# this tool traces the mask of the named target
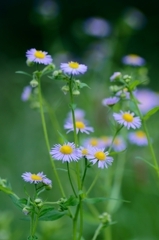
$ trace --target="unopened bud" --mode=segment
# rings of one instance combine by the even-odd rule
[[[22,210],[22,212],[26,215],[28,215],[29,214],[31,209],[29,208],[31,207],[25,206]]]
[[[73,95],[80,95],[80,91],[78,90],[74,90],[73,93]]]
[[[115,94],[119,89],[120,88],[116,85],[112,85],[111,87],[110,85],[110,91],[114,92]]]
[[[34,65],[34,62],[31,62],[31,61],[27,59],[26,62],[27,66],[28,66],[30,67]]]
[[[66,93],[67,95],[67,93],[69,90],[69,86],[68,85],[64,85],[61,89],[65,95]]]
[[[103,225],[108,224],[112,223],[111,222],[111,215],[106,212],[105,212],[99,216],[99,218]]]
[[[123,78],[124,79],[126,83],[130,82],[132,77],[129,75],[124,75]]]
[[[34,79],[31,81],[30,82],[31,87],[35,88],[36,87],[38,86],[38,81]]]
[[[60,70],[56,70],[53,72],[53,76],[56,77],[62,73],[62,71]]]

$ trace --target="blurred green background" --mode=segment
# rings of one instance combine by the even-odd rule
[[[103,116],[103,109],[101,105],[101,98],[108,96],[108,90],[109,78],[113,72],[122,69],[121,58],[125,55],[132,53],[138,54],[146,60],[149,71],[148,75],[150,80],[149,87],[157,92],[159,91],[159,73],[158,69],[159,49],[159,13],[158,2],[154,0],[145,2],[141,0],[135,3],[131,1],[113,1],[95,0],[80,1],[22,0],[7,0],[0,3],[0,27],[1,31],[0,44],[0,79],[1,83],[0,92],[0,108],[1,112],[0,123],[0,130],[1,134],[0,143],[1,148],[0,155],[0,177],[8,179],[15,191],[20,197],[24,197],[23,185],[21,174],[26,171],[36,172],[43,171],[53,180],[53,190],[46,198],[58,199],[60,194],[54,185],[55,180],[51,172],[49,159],[43,136],[39,111],[30,109],[29,104],[21,101],[21,94],[24,86],[28,85],[30,80],[26,76],[15,74],[17,70],[27,71],[31,73],[32,69],[27,67],[25,53],[29,49],[34,48],[47,51],[53,56],[54,62],[58,68],[61,61],[68,60],[75,60],[87,64],[89,70],[87,76],[82,76],[82,81],[86,82],[91,86],[91,90],[85,88],[76,100],[78,107],[85,109],[87,117],[92,125],[96,127],[97,134],[102,134],[102,127],[109,126],[105,121],[106,112]],[[113,217],[116,222],[112,227],[112,240],[159,240],[159,210],[158,206],[159,198],[156,178],[146,164],[135,159],[135,155],[144,156],[148,155],[148,150],[142,149],[135,150],[129,146],[126,158],[126,162],[121,193],[122,198],[131,202],[123,203]],[[8,196],[0,192],[0,239],[14,239],[21,240],[25,239],[28,233],[29,223],[21,220],[24,216],[13,204]],[[43,92],[46,98],[56,112],[61,128],[69,109],[68,105],[69,101],[68,97],[63,95],[61,89],[62,83],[54,83],[47,78],[42,81]],[[57,223],[41,223],[39,230],[43,240],[69,240],[68,235],[62,237],[58,234],[62,227],[65,232],[69,223],[58,219]],[[84,29],[84,23],[91,17],[99,17],[109,22],[111,30],[108,36],[101,37],[88,35]],[[155,114],[149,122],[149,128],[154,140],[154,146],[158,156],[158,123],[159,115]],[[132,27],[125,21],[127,14],[132,11],[138,11],[143,14],[136,29]],[[58,141],[56,130],[52,130],[49,118],[46,119],[50,130],[49,134],[51,146]],[[88,234],[88,240],[92,237],[91,226],[89,222]],[[99,240],[107,240],[100,235]],[[98,194],[97,188],[94,194]],[[100,210],[103,206],[97,206]]]

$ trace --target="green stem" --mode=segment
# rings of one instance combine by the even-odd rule
[[[50,117],[52,125],[53,125],[53,127],[56,131],[55,130],[58,140],[59,138],[59,142],[63,142],[61,140],[61,138],[58,133],[58,131],[61,132],[61,131],[58,121],[56,117],[55,111],[51,108],[49,104],[44,100],[45,104],[47,107],[48,113]]]
[[[111,142],[110,146],[108,150],[108,152],[110,152],[114,141],[117,135],[123,127],[124,126],[120,126],[116,131]]]
[[[73,110],[74,106],[73,108],[74,102],[72,90],[72,76],[69,81],[69,88],[70,96],[71,108],[72,116],[74,131],[74,137],[76,148],[78,145],[78,139],[76,131],[76,123],[74,109]]]
[[[85,157],[85,167],[82,179],[81,184],[81,190],[83,187],[84,181],[86,176],[87,168],[87,159]]]
[[[145,120],[144,120],[140,110],[139,108],[136,100],[133,93],[131,92],[133,91],[130,91],[130,95],[132,99],[135,104],[136,107],[139,115],[142,120],[143,126],[148,142],[149,149],[152,157],[156,172],[157,172],[158,178],[159,176],[159,169],[158,164],[154,150],[154,148],[153,148],[149,133],[147,128]]]
[[[42,97],[41,90],[40,80],[39,78],[38,91],[39,97],[40,107],[40,111],[42,123],[44,135],[46,144],[49,154],[50,160],[55,176],[59,186],[61,192],[63,197],[65,197],[65,194],[61,183],[57,172],[55,166],[54,161],[53,161],[51,156],[50,153],[50,146],[48,138],[47,130],[45,120],[43,109]]]
[[[112,187],[111,185],[111,189],[110,198],[115,198],[117,199],[119,197],[122,181],[123,176],[124,168],[126,157],[124,156],[122,156],[122,159],[117,159],[117,163],[115,172],[114,177],[114,183]],[[115,211],[115,207],[118,200],[116,201],[112,201],[114,200],[110,201],[109,201],[107,206],[107,210],[110,214],[111,213]]]
[[[103,227],[103,226],[102,222],[101,224],[99,224],[98,228],[97,228],[93,237],[92,240],[96,240],[101,231]]]
[[[67,167],[69,180],[73,191],[75,196],[77,197],[77,195],[73,185],[70,173],[69,167],[69,163],[67,161]]]
[[[99,169],[92,183],[86,193],[86,195],[88,195],[92,189],[96,182],[99,176],[100,171]]]

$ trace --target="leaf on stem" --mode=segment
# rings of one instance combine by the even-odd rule
[[[63,211],[64,212],[61,212],[57,210],[52,207],[45,207],[45,208],[41,210],[39,217],[39,220],[44,221],[53,221],[58,219],[62,217],[67,213]]]
[[[16,71],[15,73],[26,75],[30,77],[31,77],[33,76],[23,71]]]
[[[152,108],[151,110],[147,112],[145,116],[144,115],[143,120],[145,120],[145,121],[149,119],[149,117],[150,117],[156,113],[159,109],[159,106]]]

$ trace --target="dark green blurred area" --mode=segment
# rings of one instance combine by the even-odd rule
[[[23,70],[31,73],[32,69],[27,67],[25,53],[29,49],[34,48],[47,51],[52,55],[55,63],[59,67],[60,54],[65,54],[84,63],[86,58],[90,71],[86,76],[82,76],[81,80],[89,84],[91,89],[84,89],[81,94],[76,100],[78,107],[85,109],[87,117],[93,126],[97,126],[97,133],[102,134],[100,127],[104,127],[105,123],[100,101],[108,93],[107,86],[111,74],[122,69],[121,58],[130,53],[138,54],[146,60],[149,71],[150,87],[157,92],[159,91],[159,73],[158,69],[159,43],[159,13],[158,2],[154,0],[146,2],[141,0],[136,3],[132,1],[106,1],[102,0],[94,1],[56,1],[54,6],[53,17],[45,17],[38,11],[41,1],[33,1],[7,0],[0,4],[0,26],[1,32],[0,43],[0,79],[1,83],[0,92],[0,108],[1,112],[0,123],[0,131],[1,135],[0,142],[1,149],[0,154],[0,177],[8,179],[18,196],[24,197],[23,185],[21,174],[26,171],[35,172],[44,171],[53,181],[53,189],[44,196],[56,201],[61,195],[55,186],[56,182],[53,176],[43,135],[39,111],[30,109],[29,104],[21,101],[21,95],[23,87],[29,84],[30,79],[25,76],[16,74],[16,70]],[[158,204],[159,200],[157,180],[150,168],[143,162],[135,159],[134,153],[140,156],[148,156],[148,150],[138,149],[135,153],[133,148],[129,147],[126,157],[126,162],[121,193],[121,198],[131,203],[123,203],[112,218],[117,223],[112,226],[112,240],[158,240],[159,230],[158,224],[159,212]],[[9,240],[14,239],[21,240],[25,239],[30,225],[27,221],[22,221],[23,215],[13,204],[7,195],[0,193],[0,229],[7,229],[10,234],[5,239]],[[43,93],[55,111],[61,128],[63,128],[64,120],[69,110],[69,98],[61,92],[62,83],[53,82],[46,77],[42,82]],[[88,17],[100,17],[108,20],[115,31],[106,38],[98,38],[85,35],[82,30],[82,24]],[[71,229],[61,239],[60,230],[67,231],[69,224],[65,216],[64,221],[59,220],[55,223],[41,223],[38,230],[41,235],[40,240],[68,240]],[[133,6],[144,14],[146,19],[145,26],[139,30],[133,30],[124,24],[122,19],[125,10]],[[97,58],[89,62],[87,56],[94,44],[102,43],[107,48],[114,47],[114,51],[100,62]],[[159,154],[158,145],[158,122],[159,114],[155,114],[149,122],[149,130],[154,139],[154,145],[157,155]],[[51,146],[57,142],[57,131],[53,130],[48,116],[46,115]],[[88,229],[86,229],[88,240],[92,237],[92,227],[96,229],[96,224],[87,223]],[[67,189],[67,179],[64,175],[64,183]],[[102,212],[105,205],[97,206]],[[100,235],[98,240],[108,240]],[[6,210],[10,215],[3,218]],[[98,195],[98,189],[94,189],[94,194]],[[32,186],[27,186],[30,191]],[[5,221],[6,225],[1,223]]]

